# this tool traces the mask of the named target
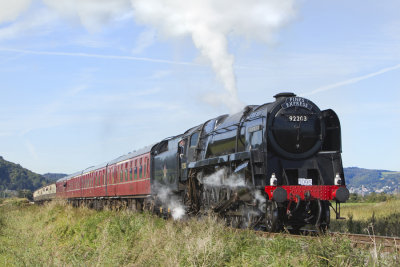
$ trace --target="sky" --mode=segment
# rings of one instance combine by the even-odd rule
[[[399,156],[400,142],[400,1],[394,0],[373,1],[259,0],[56,0],[0,0],[0,156],[40,174],[50,172],[71,173],[102,163],[170,136],[176,135],[211,118],[238,111],[245,105],[273,102],[275,93],[290,91],[309,99],[323,109],[334,109],[341,121],[342,130],[343,166],[400,171]]]

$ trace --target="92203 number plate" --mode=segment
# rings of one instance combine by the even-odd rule
[[[304,122],[308,121],[308,116],[306,115],[289,115],[288,118],[289,121],[294,122]]]

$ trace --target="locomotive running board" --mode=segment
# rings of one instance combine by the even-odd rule
[[[187,168],[190,169],[197,168],[205,166],[214,165],[222,163],[236,161],[241,160],[250,159],[250,152],[246,151],[244,152],[240,152],[222,156],[210,158],[194,162],[192,162],[188,163]]]

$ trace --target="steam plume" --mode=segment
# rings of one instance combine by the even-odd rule
[[[232,113],[238,111],[243,105],[239,99],[236,86],[236,80],[233,67],[234,63],[234,56],[228,52],[228,42],[227,38],[229,34],[267,42],[271,40],[273,33],[288,22],[293,16],[295,12],[294,5],[294,0],[285,1],[277,0],[205,0],[131,0],[136,20],[156,28],[165,36],[177,38],[186,36],[190,36],[202,55],[209,60],[213,69],[225,88],[226,94],[214,96],[209,102],[221,102],[229,108]]]
[[[199,0],[53,0],[42,0],[43,4],[63,16],[79,22],[89,30],[96,30],[109,21],[133,12],[134,19],[138,22],[153,27],[160,33],[166,37],[173,38],[179,38],[190,37],[202,56],[209,61],[218,78],[223,84],[225,91],[223,95],[212,94],[212,97],[207,96],[206,100],[211,103],[221,103],[228,107],[232,113],[238,111],[243,105],[239,99],[236,84],[236,79],[234,73],[234,56],[228,51],[228,37],[232,36],[265,42],[273,41],[273,34],[290,21],[295,16],[295,0]],[[0,0],[0,23],[16,19],[20,14],[30,6],[32,0]]]

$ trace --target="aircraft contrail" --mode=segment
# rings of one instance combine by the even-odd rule
[[[188,62],[174,61],[159,59],[148,58],[144,57],[122,56],[111,55],[91,54],[85,53],[63,52],[41,51],[27,50],[23,49],[1,48],[0,46],[0,51],[3,51],[21,53],[38,55],[61,56],[83,57],[94,58],[112,59],[121,60],[125,60],[142,61],[160,63],[182,65],[203,66],[195,63]]]
[[[353,84],[366,79],[380,75],[390,71],[400,69],[400,64],[397,64],[397,65],[390,67],[385,68],[375,72],[365,75],[357,77],[347,80],[329,85],[321,87],[318,88],[312,91],[302,94],[302,96],[307,96],[312,95],[335,88],[340,87],[346,85]]]

